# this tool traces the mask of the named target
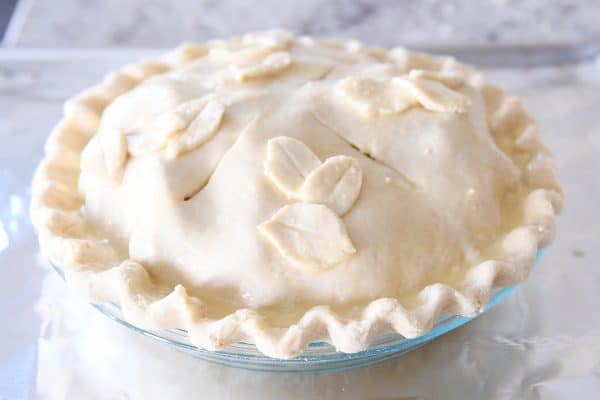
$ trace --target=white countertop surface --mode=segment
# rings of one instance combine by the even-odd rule
[[[171,399],[192,398],[225,399],[279,399],[283,398],[344,399],[592,399],[600,397],[600,167],[600,62],[551,68],[490,70],[490,76],[521,94],[527,107],[539,119],[544,138],[557,155],[560,178],[567,193],[565,214],[559,219],[557,238],[531,276],[503,303],[474,321],[409,354],[379,365],[340,373],[295,375],[248,372],[199,361],[127,330],[71,296],[62,282],[41,257],[27,216],[29,182],[35,165],[41,156],[43,140],[59,117],[62,101],[76,91],[97,81],[106,70],[141,56],[127,51],[45,52],[0,49],[0,399]]]

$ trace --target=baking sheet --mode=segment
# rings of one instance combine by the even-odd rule
[[[405,356],[372,367],[332,374],[308,375],[273,374],[242,371],[197,360],[125,329],[74,298],[40,255],[27,215],[30,178],[41,155],[44,138],[60,116],[61,104],[69,96],[99,80],[107,70],[154,52],[145,50],[127,51],[54,51],[0,50],[0,399],[176,399],[181,398],[262,399],[295,397],[313,399],[438,399],[527,399],[600,398],[600,175],[600,63],[592,58],[579,64],[488,69],[489,77],[521,95],[528,109],[539,120],[544,139],[557,155],[559,174],[567,195],[566,210],[559,220],[557,238],[531,276],[506,301],[473,322]]]

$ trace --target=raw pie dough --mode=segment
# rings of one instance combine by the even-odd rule
[[[388,51],[359,44],[293,37],[285,31],[268,31],[206,44],[185,44],[163,57],[128,66],[66,103],[63,118],[48,139],[45,156],[34,178],[32,214],[44,253],[65,271],[69,283],[92,302],[118,302],[128,320],[147,328],[186,328],[194,345],[215,350],[240,340],[254,342],[263,353],[279,358],[298,355],[311,340],[327,340],[342,352],[363,350],[380,331],[390,328],[409,338],[425,333],[445,311],[470,316],[485,306],[491,287],[516,283],[526,277],[539,247],[547,244],[554,233],[554,214],[562,205],[561,189],[555,179],[552,156],[539,140],[536,126],[517,99],[487,82],[479,73],[447,57],[435,57],[398,48]]]

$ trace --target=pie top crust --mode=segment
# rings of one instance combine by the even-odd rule
[[[517,98],[486,82],[482,74],[447,57],[435,57],[398,48],[389,51],[360,44],[300,37],[281,31],[265,31],[205,44],[184,44],[164,56],[125,67],[64,104],[64,116],[46,142],[45,157],[34,176],[31,214],[45,255],[63,269],[70,285],[92,302],[117,302],[130,322],[148,328],[183,328],[197,346],[213,350],[238,341],[253,342],[266,355],[283,358],[299,355],[311,340],[325,340],[346,353],[366,348],[375,335],[390,328],[407,337],[422,335],[444,312],[470,316],[483,308],[493,287],[514,284],[526,277],[539,249],[553,237],[555,213],[562,207],[562,191],[556,180],[552,155],[539,139],[536,126]]]

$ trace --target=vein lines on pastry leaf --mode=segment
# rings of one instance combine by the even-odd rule
[[[296,139],[284,136],[280,136],[269,140],[267,144],[267,158],[264,164],[264,171],[267,176],[277,187],[281,191],[292,198],[300,189],[309,173],[320,165],[321,161],[304,143]]]
[[[450,75],[413,73],[406,76],[399,76],[386,80],[380,80],[357,76],[353,76],[343,79],[337,83],[335,91],[347,104],[355,109],[365,118],[374,118],[387,115],[400,113],[418,104],[428,110],[440,112],[448,112],[465,113],[470,106],[470,99],[466,96],[444,84],[445,81],[458,87],[461,83],[458,77]]]
[[[327,269],[353,255],[356,251],[349,237],[342,219],[326,206],[313,203],[294,203],[283,207],[269,220],[258,226],[259,232],[272,242],[281,255],[300,268],[306,270],[320,271]]]
[[[120,181],[128,155],[126,138],[124,132],[120,129],[115,128],[99,132],[100,140],[104,155],[104,159],[107,170],[110,176],[116,181]]]
[[[222,122],[225,112],[225,106],[216,100],[212,94],[201,98],[190,100],[179,105],[174,109],[155,116],[141,126],[128,133],[128,152],[134,156],[139,156],[152,152],[164,151],[167,158],[174,159],[200,146],[212,137],[218,130]]]
[[[323,164],[305,143],[290,137],[281,136],[270,139],[267,144],[267,157],[264,164],[264,172],[277,188],[289,197],[304,202],[284,206],[268,221],[258,226],[259,232],[269,240],[285,258],[296,264],[314,271],[323,270],[346,259],[356,251],[346,231],[343,221],[338,215],[343,215],[351,208],[359,194],[362,183],[362,171],[358,163],[354,158],[343,155],[329,157]]]
[[[362,183],[362,170],[357,160],[351,157],[343,155],[329,157],[325,162],[308,174],[302,187],[301,192],[302,201],[325,204],[340,215],[345,214],[351,208],[359,194]]]
[[[221,163],[226,157],[229,152],[234,148],[241,137],[258,119],[258,117],[253,117],[240,131],[240,133],[229,147],[225,150],[217,163],[204,180],[200,182],[196,188],[184,196],[183,201],[188,201],[194,198],[198,194],[207,186],[215,172],[219,167]]]
[[[249,79],[268,77],[278,74],[289,68],[292,64],[292,60],[290,54],[287,52],[276,52],[265,57],[258,62],[247,65],[232,64],[231,68],[236,79],[241,82],[245,81]]]
[[[273,29],[275,30],[270,30],[258,32],[253,32],[245,34],[242,38],[242,42],[246,45],[261,45],[273,47],[281,49],[285,49],[289,47],[292,43],[294,39],[292,35],[288,31]]]
[[[463,74],[457,71],[437,71],[417,69],[411,69],[408,74],[409,78],[414,80],[419,79],[425,79],[438,81],[448,87],[455,89],[461,87],[465,82],[465,78]]]
[[[241,47],[239,43],[232,45],[231,43],[223,42],[219,44],[215,43],[209,52],[209,57],[221,62],[228,62],[240,65],[250,63],[258,59],[263,58],[275,52],[281,52],[289,47],[292,43],[293,39],[287,32],[273,31],[269,31],[255,34],[246,34],[241,40]]]
[[[178,136],[173,138],[167,143],[166,154],[168,158],[173,159],[200,146],[212,137],[216,132],[221,124],[225,111],[225,106],[217,101],[210,100],[201,111],[189,124],[186,130]]]

